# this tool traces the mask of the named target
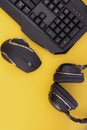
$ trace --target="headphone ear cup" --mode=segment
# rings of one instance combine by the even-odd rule
[[[72,64],[66,63],[68,64],[63,64],[59,67],[54,75],[54,81],[57,82],[83,82],[84,80],[84,76],[82,72],[81,74],[81,70],[79,66]]]
[[[63,112],[66,112],[72,109],[75,109],[78,105],[78,104],[74,98],[63,88],[57,83],[54,83],[51,88],[49,95],[49,99],[52,105],[57,109]]]

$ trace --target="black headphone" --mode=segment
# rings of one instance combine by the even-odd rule
[[[51,103],[54,107],[60,111],[64,112],[69,118],[75,122],[83,123],[87,123],[87,118],[81,119],[73,117],[70,113],[70,110],[75,109],[78,105],[77,101],[63,88],[59,85],[60,81],[61,83],[68,82],[79,82],[77,83],[85,81],[84,80],[84,75],[81,71],[86,68],[87,68],[87,65],[83,65],[83,66],[72,64],[66,63],[61,65],[60,65],[56,71],[56,73],[54,75],[54,81],[55,81],[53,85],[52,84],[51,89],[49,93],[49,99]]]

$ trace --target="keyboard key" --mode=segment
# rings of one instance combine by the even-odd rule
[[[73,19],[75,17],[74,14],[71,13],[67,16],[71,19]]]
[[[56,37],[55,40],[55,41],[58,45],[61,41],[61,38],[60,37]]]
[[[19,0],[16,5],[19,9],[22,9],[24,7],[24,3],[20,0]]]
[[[21,0],[31,9],[32,9],[36,6],[35,5],[32,1],[28,0]]]
[[[50,0],[44,0],[44,4],[47,6],[50,2]]]
[[[84,27],[84,25],[81,21],[78,25],[78,26],[80,29]]]
[[[63,32],[62,32],[58,35],[62,38],[63,38],[67,35]]]
[[[29,17],[33,20],[36,18],[36,14],[35,13],[31,13]]]
[[[61,13],[59,16],[59,17],[61,20],[65,18],[65,14]]]
[[[64,21],[65,24],[67,24],[71,21],[70,20],[69,18],[65,18]]]
[[[62,48],[63,48],[68,44],[71,39],[68,37],[66,37],[60,44],[59,46]]]
[[[63,44],[66,45],[68,43],[70,42],[68,41],[72,40],[68,37],[67,37],[63,40]]]
[[[70,32],[69,36],[72,38],[79,32],[79,28],[77,27],[76,27]]]
[[[51,29],[55,29],[56,25],[55,23],[51,23],[50,27]]]
[[[39,15],[39,16],[42,20],[45,19],[46,15],[45,13],[41,12]]]
[[[52,9],[56,6],[54,4],[50,3],[48,7],[49,7],[50,10],[54,10]]]
[[[57,5],[60,10],[65,6],[60,2],[59,1],[58,5]]]
[[[36,25],[37,24],[40,24],[41,20],[38,16],[35,20]]]
[[[62,29],[64,29],[66,25],[62,22],[63,23],[60,23],[59,27]]]
[[[58,0],[53,0],[53,3],[56,5],[58,2]]]
[[[32,0],[32,3],[33,1],[36,5],[41,1],[39,0]]]
[[[69,26],[71,29],[74,28],[75,24],[72,22],[68,24],[70,25]]]
[[[65,4],[69,4],[67,3],[71,0],[62,0]]]
[[[76,16],[73,20],[73,21],[76,25],[79,21],[79,20]]]
[[[70,28],[68,27],[67,26],[64,30],[65,33],[69,33],[70,32]]]
[[[59,9],[58,8],[54,8],[53,13],[54,11],[55,16],[56,15],[59,13]]]
[[[58,26],[57,29],[56,27],[54,31],[58,34],[59,34],[61,30]]]
[[[10,3],[11,1],[14,5],[17,1],[18,0],[10,0]]]
[[[54,22],[58,25],[61,21],[59,18],[56,18]]]
[[[48,29],[47,27],[46,32],[53,40],[56,36],[56,33],[49,28]]]
[[[41,29],[44,29],[46,26],[47,25],[43,22],[41,22],[39,26],[40,26]]]
[[[70,12],[67,8],[63,11],[65,15],[68,15]]]
[[[23,8],[23,12],[27,15],[29,14],[31,10],[26,6]]]

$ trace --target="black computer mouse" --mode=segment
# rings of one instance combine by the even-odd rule
[[[30,48],[28,44],[24,39],[18,38],[13,38],[15,39],[10,39],[4,42],[1,46],[1,53],[4,59],[5,59],[9,62],[15,65],[19,68],[25,72],[31,72],[35,70],[41,65],[41,61],[35,52]]]

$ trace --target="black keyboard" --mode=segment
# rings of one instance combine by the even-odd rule
[[[0,0],[0,7],[6,11],[16,22],[20,24],[21,27],[23,32],[28,35],[31,39],[37,43],[51,52],[55,54],[66,53],[76,42],[87,30],[87,8],[84,3],[80,0]]]

